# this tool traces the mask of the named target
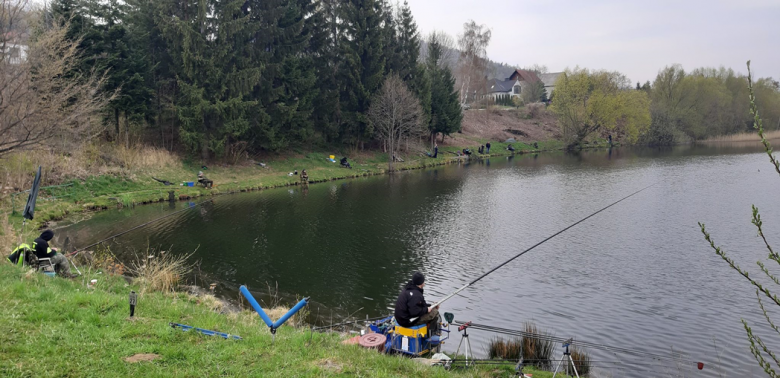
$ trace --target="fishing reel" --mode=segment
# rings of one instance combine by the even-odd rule
[[[570,356],[571,354],[569,350],[570,345],[573,343],[573,338],[570,338],[562,342],[562,347],[565,348],[564,352],[564,356]]]

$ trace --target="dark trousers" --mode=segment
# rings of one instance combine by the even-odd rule
[[[428,331],[429,335],[438,334],[439,324],[438,326],[439,313],[438,309],[434,309],[429,312],[421,316],[415,321],[412,323],[412,327],[417,326],[424,324],[428,324]]]

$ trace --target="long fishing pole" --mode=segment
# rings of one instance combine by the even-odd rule
[[[72,252],[65,255],[67,257],[72,256],[87,249],[104,242],[118,237],[140,228],[156,222],[171,216],[201,205],[205,203],[213,200],[214,199],[209,199],[183,209],[173,212],[147,222],[136,226],[114,235],[108,237],[84,247],[77,249]]]
[[[687,357],[687,355],[680,353],[676,356],[653,353],[641,350],[583,341],[574,339],[570,339],[553,336],[503,328],[487,325],[470,323],[469,329],[480,330],[511,336],[526,337],[556,343],[563,343],[568,342],[573,346],[584,347],[603,350],[612,353],[620,353],[633,355],[639,357],[647,357],[657,360],[666,360],[678,362],[698,364],[700,361],[693,360]],[[459,326],[467,323],[455,321],[451,324]]]
[[[500,264],[453,292],[434,304],[432,307],[436,307],[440,305],[444,302],[495,271],[521,256],[553,238],[592,217],[621,202],[657,184],[652,184],[646,187],[618,200],[578,221],[537,243]],[[409,321],[414,322],[418,318],[413,318]]]

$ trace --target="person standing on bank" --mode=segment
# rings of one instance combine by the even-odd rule
[[[432,307],[426,303],[423,294],[425,283],[425,278],[423,274],[419,272],[415,272],[412,277],[412,280],[408,282],[399,295],[395,307],[394,316],[399,325],[406,327],[411,327],[428,323],[438,320],[438,306]]]
[[[486,154],[490,154],[489,153],[491,146],[490,142],[487,142],[485,146],[486,148]]]
[[[38,258],[50,258],[51,262],[54,266],[56,271],[62,276],[68,278],[75,277],[70,273],[69,263],[66,257],[58,252],[54,249],[50,248],[49,242],[53,237],[55,233],[51,230],[45,230],[38,238],[34,240],[33,245],[35,253]]]

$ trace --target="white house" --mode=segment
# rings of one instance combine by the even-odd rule
[[[488,82],[488,95],[494,98],[505,95],[509,95],[513,97],[521,96],[523,92],[523,88],[532,83],[540,81],[540,79],[534,72],[517,69],[510,77],[504,80],[494,79]]]
[[[509,95],[513,97],[521,96],[524,88],[533,83],[541,81],[544,85],[548,98],[552,93],[555,86],[555,82],[562,72],[555,73],[537,74],[532,71],[518,69],[513,72],[511,76],[505,80],[493,79],[488,82],[488,89],[487,94],[494,98],[500,96]]]

